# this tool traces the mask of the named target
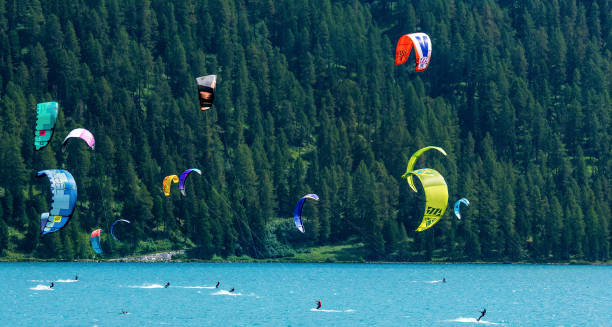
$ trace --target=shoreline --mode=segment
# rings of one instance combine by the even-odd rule
[[[514,262],[490,261],[336,261],[332,262],[323,260],[301,260],[282,258],[254,259],[255,258],[217,259],[212,259],[208,260],[200,259],[184,258],[185,249],[174,251],[162,252],[128,257],[101,259],[78,259],[72,260],[29,258],[0,258],[0,263],[7,263],[14,262],[18,263],[31,262],[69,262],[92,263],[104,262],[111,263],[275,263],[298,264],[310,263],[329,264],[377,264],[400,265],[404,264],[427,265],[521,265],[581,265],[604,266],[612,266],[612,262],[591,262],[583,261],[553,262],[534,262],[520,261]],[[180,259],[171,259],[175,255],[180,255]]]
[[[442,258],[435,258],[430,261],[391,261],[387,260],[373,261],[362,260],[364,254],[359,251],[364,244],[358,243],[354,244],[340,244],[329,246],[306,248],[292,255],[274,258],[254,258],[246,255],[238,256],[221,257],[216,255],[209,259],[201,259],[192,257],[191,252],[196,248],[162,249],[155,252],[131,255],[122,257],[105,257],[81,259],[42,259],[15,252],[5,253],[5,257],[0,257],[0,262],[113,262],[150,263],[313,263],[366,264],[384,264],[453,265],[469,264],[474,265],[501,265],[505,264],[524,265],[588,265],[611,266],[612,260],[591,262],[579,259],[572,259],[565,261],[545,261],[525,260],[512,262],[507,260],[493,261],[476,260],[472,261],[453,261]]]

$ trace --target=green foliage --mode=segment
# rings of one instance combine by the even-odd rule
[[[300,249],[357,244],[357,250],[338,255],[312,254],[309,259],[348,261],[370,260],[603,261],[611,258],[612,182],[612,21],[610,1],[362,1],[310,0],[206,1],[65,2],[41,1],[0,1],[0,250],[12,256],[67,260],[93,258],[88,233],[99,227],[107,233],[114,219],[130,219],[120,244],[104,235],[105,258],[192,247],[189,255],[198,259],[229,258],[306,258]],[[438,225],[422,234],[414,232],[423,211],[424,195],[410,191],[400,177],[410,154],[424,145],[443,146],[450,156],[425,156],[419,164],[441,171],[449,185],[451,204],[460,197],[471,199],[461,221],[454,219],[451,207]],[[37,170],[62,167],[72,172],[80,189],[76,213],[66,229],[43,238],[38,235],[40,213],[49,209],[48,183],[33,178]],[[429,69],[415,74],[413,63],[393,66],[394,44],[402,34],[423,30],[432,37],[434,51]],[[35,153],[32,146],[36,102],[58,100],[61,109],[54,137],[49,146]],[[215,104],[206,112],[199,111],[194,78],[208,74],[218,74]],[[204,175],[189,177],[186,197],[179,194],[175,184],[170,198],[161,192],[162,177],[196,166]],[[95,153],[78,140],[71,140],[66,153],[59,151],[62,138],[77,126],[90,129],[97,139]],[[304,209],[306,235],[296,231],[291,218],[293,206],[304,193],[317,193],[322,201],[307,203]]]

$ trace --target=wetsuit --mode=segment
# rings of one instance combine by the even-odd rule
[[[54,282],[51,282],[50,288],[53,288],[54,286]]]
[[[446,283],[446,279],[444,277],[442,281],[444,283]]]
[[[215,287],[216,288],[218,288],[220,284],[220,282],[218,281]]]
[[[317,308],[315,309],[320,309],[322,305],[321,301],[319,301],[321,300],[317,301]]]
[[[78,275],[76,275],[75,278],[75,280],[78,280]]]
[[[478,319],[477,317],[477,321],[480,321],[481,318],[484,317],[485,313],[486,315],[486,309],[486,308],[482,310],[484,311],[480,311],[481,313],[481,315]]]
[[[164,288],[168,288],[170,285],[170,284],[168,281],[165,286],[164,287]]]
[[[229,292],[232,293],[230,292],[234,292],[234,288],[232,288]]]

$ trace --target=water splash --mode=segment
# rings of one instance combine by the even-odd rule
[[[448,322],[456,322],[469,323],[473,323],[489,325],[501,325],[498,323],[496,323],[483,320],[478,321],[476,318],[470,317],[460,317],[455,319],[449,320],[445,320]]]
[[[127,286],[130,288],[151,289],[162,288],[164,288],[164,286],[160,284],[147,284],[149,285],[131,286]]]

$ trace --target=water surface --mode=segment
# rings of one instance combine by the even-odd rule
[[[465,326],[485,325],[514,326],[612,326],[612,266],[514,265],[350,264],[204,263],[0,263],[0,314],[2,325],[23,326],[303,326]],[[487,314],[478,324],[475,320],[482,308],[487,308]],[[317,299],[323,302],[322,310],[313,310]],[[48,286],[52,280],[56,284],[52,290]],[[214,288],[217,281],[222,282],[218,290]],[[162,287],[170,281],[170,288]],[[129,315],[119,314],[125,309]],[[76,273],[80,280],[73,281]],[[228,292],[234,286],[235,292]]]

